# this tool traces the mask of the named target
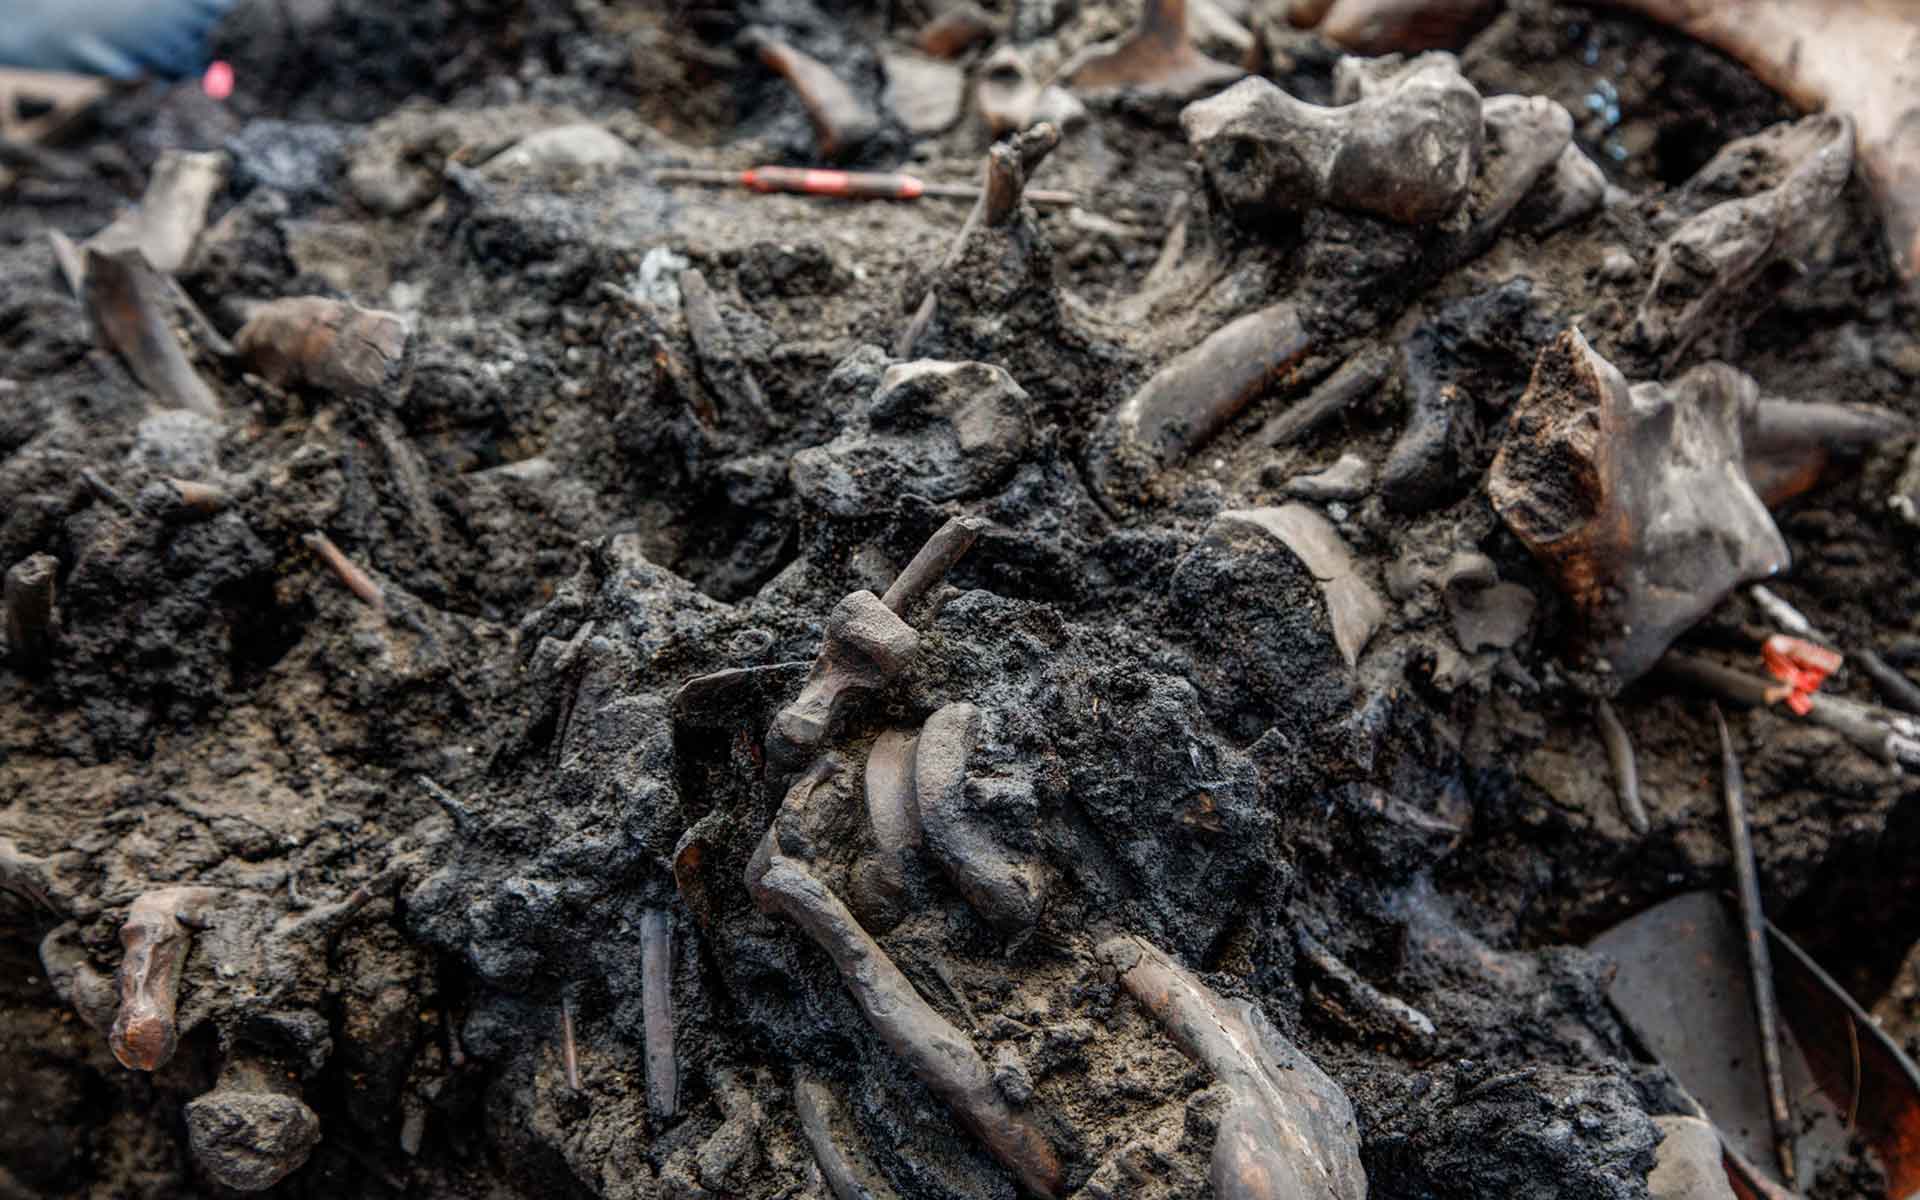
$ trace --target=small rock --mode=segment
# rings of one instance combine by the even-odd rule
[[[1604,282],[1617,284],[1631,282],[1639,275],[1640,268],[1632,254],[1622,247],[1614,246],[1605,251],[1598,268],[1598,276]]]
[[[1671,1115],[1654,1117],[1653,1122],[1664,1138],[1655,1151],[1655,1166],[1646,1179],[1651,1200],[1733,1200],[1735,1194],[1727,1177],[1718,1136],[1710,1125],[1697,1118]]]
[[[1355,500],[1365,495],[1371,487],[1372,479],[1370,464],[1363,457],[1349,452],[1327,468],[1317,473],[1297,476],[1287,482],[1283,490],[1290,496],[1316,501]]]
[[[1034,1093],[1034,1082],[1024,1060],[1012,1046],[1002,1045],[995,1053],[992,1065],[993,1082],[1007,1099],[1016,1105],[1024,1105],[1030,1101]]]
[[[480,170],[484,176],[496,179],[522,175],[584,170],[592,168],[617,166],[634,159],[634,152],[625,142],[599,125],[580,123],[555,127],[530,134],[487,162]]]
[[[884,101],[911,133],[923,136],[936,134],[949,128],[959,120],[964,102],[965,78],[962,69],[952,63],[911,53],[892,51],[883,54],[887,83],[883,96]]]

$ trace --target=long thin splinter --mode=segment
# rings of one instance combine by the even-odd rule
[[[562,1059],[566,1083],[569,1090],[577,1093],[581,1091],[577,1047],[571,997],[563,992],[561,1003],[561,1037]]]
[[[1786,1090],[1765,917],[1761,907],[1756,864],[1744,794],[1741,770],[1724,718],[1716,704],[1712,708],[1722,750],[1723,790],[1730,831],[1733,861],[1742,923],[1752,981],[1752,991],[1777,1152],[1785,1180],[1792,1186],[1796,1180],[1792,1113]]]
[[[1602,697],[1596,707],[1596,720],[1615,780],[1622,815],[1636,834],[1646,834],[1650,828],[1650,821],[1640,795],[1636,756],[1628,732],[1609,702]]]
[[[663,909],[647,909],[642,916],[641,933],[645,1058],[649,1103],[655,1115],[663,1120],[672,1118],[677,1112],[677,1069],[672,991],[671,929],[669,913]]]

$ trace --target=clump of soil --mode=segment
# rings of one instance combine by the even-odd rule
[[[991,139],[965,98],[990,47],[907,66],[918,7],[773,0],[731,8],[336,3],[244,6],[221,38],[244,91],[223,108],[185,87],[128,94],[67,155],[77,173],[14,176],[0,215],[0,571],[39,553],[58,561],[51,648],[0,669],[0,1194],[189,1196],[249,1177],[284,1195],[823,1196],[804,1106],[882,1196],[1013,1197],[1017,1176],[875,1029],[827,952],[748,888],[771,852],[812,870],[1058,1158],[1058,1195],[1199,1196],[1239,1097],[1171,1039],[1101,947],[1137,935],[1345,1091],[1371,1196],[1641,1196],[1673,1085],[1621,1028],[1588,937],[1656,900],[1728,877],[1715,743],[1703,700],[1649,675],[1618,694],[1652,828],[1637,834],[1614,798],[1576,612],[1492,510],[1483,481],[1540,351],[1572,324],[1635,381],[1722,357],[1778,397],[1859,401],[1919,417],[1920,339],[1857,181],[1809,259],[1780,267],[1674,366],[1633,328],[1661,242],[1700,206],[1683,185],[1726,144],[1796,116],[1728,60],[1666,31],[1574,6],[1518,1],[1460,54],[1475,88],[1558,99],[1609,189],[1598,210],[1553,230],[1425,231],[1326,206],[1259,223],[1227,211],[1193,160],[1175,99],[1097,94],[1028,181],[1082,198],[969,225],[965,201],[857,202],[659,183],[658,168],[812,163],[815,126],[739,36],[753,25],[824,62],[880,120],[851,162],[973,182]],[[406,348],[377,387],[275,384],[195,340],[219,417],[162,409],[94,336],[45,235],[91,236],[137,195],[163,150],[222,152],[228,179],[179,282],[229,338],[263,300],[323,296],[398,315]],[[1868,1005],[1893,989],[1914,928],[1920,836],[1906,779],[1827,730],[1768,708],[1734,715],[1770,911]],[[1834,462],[1818,487],[1775,512],[1795,563],[1776,588],[1846,643],[1916,659],[1914,530],[1886,507],[1907,448],[1892,442]],[[1120,489],[1094,483],[1117,409],[1157,372],[1232,321],[1287,303],[1303,348],[1211,437]],[[898,613],[913,650],[863,680],[798,762],[767,737],[827,642],[867,636],[835,606],[888,586],[951,517],[978,533],[939,586]],[[123,922],[137,897],[174,885],[213,889],[178,979],[178,1050],[151,1074],[124,1069],[108,1046]],[[957,704],[977,709],[960,789],[906,849],[885,840],[871,762]],[[1135,5],[1015,3],[995,36],[1049,65],[1132,26]],[[1337,54],[1253,6],[1273,81],[1316,104],[1334,96]],[[1349,406],[1274,446],[1262,431],[1344,363],[1370,354],[1388,364]],[[1449,586],[1468,555],[1519,617],[1504,636],[1464,637]],[[1686,636],[1695,647],[1744,655],[1762,615],[1737,594]],[[276,1161],[245,1160],[248,1112],[293,1113]],[[174,479],[216,485],[219,505],[185,505]],[[900,345],[930,292],[934,317]]]

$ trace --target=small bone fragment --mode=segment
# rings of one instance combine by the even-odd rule
[[[929,717],[920,734],[914,762],[914,785],[928,852],[971,905],[988,922],[1004,930],[1015,931],[1035,925],[1045,901],[1045,881],[1036,866],[1009,855],[968,813],[966,795],[966,764],[979,732],[981,713],[972,704],[958,703],[942,707]]]
[[[1590,216],[1604,206],[1607,184],[1604,172],[1577,144],[1570,142],[1555,161],[1551,170],[1543,174],[1513,214],[1513,224],[1525,231],[1544,236]]]
[[[1273,1029],[1259,1009],[1248,1001],[1223,1001],[1160,951],[1137,938],[1123,935],[1101,944],[1098,956],[1117,970],[1123,987],[1160,1023],[1183,1053],[1210,1071],[1232,1097],[1216,1135],[1209,1179],[1218,1200],[1365,1200],[1367,1179],[1358,1154],[1359,1135],[1350,1100],[1335,1082]]]
[[[301,1099],[298,1086],[283,1067],[237,1054],[225,1062],[215,1088],[187,1103],[185,1110],[190,1149],[200,1169],[222,1186],[247,1193],[268,1189],[302,1167],[320,1138],[319,1118]]]
[[[1471,210],[1474,222],[1467,237],[1469,255],[1490,244],[1516,209],[1543,182],[1550,179],[1559,161],[1572,145],[1573,118],[1561,104],[1543,96],[1499,95],[1487,98],[1482,105],[1485,136],[1479,177],[1475,181]]]
[[[1140,24],[1130,36],[1120,42],[1093,47],[1087,56],[1061,70],[1069,86],[1083,91],[1110,88],[1162,91],[1182,98],[1222,86],[1246,74],[1239,68],[1207,57],[1194,48],[1189,29],[1187,0],[1145,0]]]
[[[754,429],[765,430],[770,416],[764,395],[752,370],[741,358],[731,333],[722,320],[715,298],[701,271],[690,267],[679,273],[678,280],[683,300],[683,310],[704,379],[723,404],[722,413],[733,412]]]
[[[1884,763],[1907,762],[1920,756],[1920,746],[1893,730],[1889,713],[1826,694],[1809,696],[1810,707],[1803,718],[1839,733],[1867,753]],[[1774,681],[1753,676],[1696,655],[1671,650],[1657,662],[1659,674],[1741,707],[1765,707],[1774,703],[1782,691]]]
[[[1258,442],[1275,447],[1288,445],[1303,439],[1323,423],[1376,392],[1392,370],[1394,356],[1391,351],[1375,347],[1357,352],[1328,378],[1316,386],[1305,398],[1290,405],[1268,421],[1255,436]]]
[[[78,925],[73,922],[66,922],[47,933],[40,943],[39,957],[49,983],[89,1026],[104,1036],[113,1025],[117,1002],[112,981],[94,968],[85,948],[80,942]]]
[[[1359,656],[1386,615],[1386,606],[1372,586],[1360,575],[1352,553],[1331,523],[1315,509],[1298,502],[1282,506],[1222,511],[1216,519],[1253,527],[1284,544],[1319,582],[1326,602],[1335,642],[1350,667],[1357,664]]]
[[[1255,398],[1300,365],[1311,347],[1310,337],[1292,304],[1282,303],[1237,318],[1167,363],[1104,420],[1089,452],[1089,475],[1096,497],[1108,505],[1125,506],[1151,478],[1214,438]]]
[[[404,352],[408,336],[405,320],[395,314],[322,297],[298,297],[273,300],[255,308],[234,339],[235,350],[265,378],[279,387],[306,386],[348,395],[379,389]]]
[[[947,8],[921,28],[915,38],[915,45],[924,53],[936,58],[948,59],[956,57],[981,42],[991,41],[998,33],[998,26],[993,16],[975,4],[964,0]]]
[[[823,158],[836,162],[853,153],[880,129],[880,120],[826,64],[776,39],[767,29],[752,25],[742,33],[742,43],[755,52],[762,64],[783,77],[807,110]]]
[[[1518,401],[1486,485],[1496,512],[1558,582],[1586,623],[1588,640],[1621,686],[1648,670],[1672,641],[1735,586],[1779,572],[1790,560],[1785,543],[1746,477],[1741,429],[1743,408],[1758,394],[1753,381],[1721,363],[1696,368],[1674,384],[1628,385],[1617,369],[1594,352],[1575,328],[1542,350],[1526,393]]]
[[[221,403],[189,361],[168,319],[170,309],[167,285],[135,249],[109,254],[89,249],[85,259],[84,303],[102,340],[119,355],[132,374],[164,407],[183,408],[217,419]]]
[[[50,913],[59,913],[65,910],[66,904],[55,899],[56,889],[52,873],[52,864],[48,859],[22,852],[12,838],[0,837],[0,891],[14,896],[30,909],[40,909]]]
[[[1350,452],[1343,455],[1333,464],[1319,472],[1295,476],[1285,483],[1283,490],[1290,497],[1318,502],[1357,500],[1365,496],[1372,486],[1372,468],[1365,458]]]
[[[993,136],[997,137],[1027,128],[1032,123],[1042,90],[1041,84],[1018,49],[1008,44],[997,49],[980,64],[978,81],[975,86],[975,104]]]
[[[1670,368],[1703,333],[1754,290],[1771,264],[1808,255],[1843,214],[1840,196],[1853,168],[1853,127],[1845,117],[1821,114],[1729,144],[1695,176],[1688,189],[1716,192],[1739,183],[1744,194],[1752,179],[1778,178],[1772,188],[1719,203],[1688,220],[1664,242],[1656,256],[1652,279],[1636,315],[1636,329],[1651,347],[1666,350]]]
[[[304,545],[326,564],[357,597],[377,611],[384,612],[384,596],[381,588],[368,574],[350,559],[323,532],[313,531],[301,536]]]
[[[1596,721],[1614,778],[1622,815],[1635,834],[1645,835],[1650,828],[1650,821],[1640,795],[1636,756],[1628,732],[1608,699],[1600,698],[1596,705]]]
[[[978,517],[956,517],[948,520],[930,537],[889,587],[881,600],[889,609],[904,619],[916,603],[943,581],[950,570],[971,548],[986,524]]]
[[[918,634],[871,592],[859,591],[844,598],[829,616],[822,647],[797,698],[778,712],[767,735],[767,752],[775,761],[796,766],[822,745],[848,703],[858,694],[878,690],[900,675],[916,657],[919,645]]]
[[[678,1081],[672,989],[672,939],[670,914],[664,909],[650,908],[642,914],[641,933],[645,1057],[649,1106],[656,1118],[663,1121],[672,1119],[677,1113]]]
[[[847,1134],[838,1132],[835,1127],[841,1124],[842,1106],[827,1085],[817,1080],[796,1076],[794,1087],[794,1104],[803,1134],[835,1200],[894,1200],[895,1194],[878,1171],[861,1155],[846,1145]]]
[[[841,902],[802,865],[778,853],[771,829],[748,867],[747,883],[761,909],[785,915],[832,957],[850,993],[882,1040],[938,1098],[948,1104],[995,1158],[1009,1169],[1027,1191],[1048,1200],[1058,1195],[1064,1175],[1056,1150],[1027,1116],[1013,1109],[995,1087],[990,1070],[969,1039],[930,1007],[879,945],[861,928]]]
[[[1317,31],[1331,42],[1355,53],[1372,55],[1458,47],[1496,12],[1495,0],[1297,0],[1288,17],[1300,28],[1318,27]]]
[[[177,151],[164,152],[155,165],[141,201],[87,241],[84,248],[111,255],[130,250],[138,250],[155,271],[173,276],[186,266],[205,226],[211,200],[226,185],[228,161],[226,154]]]
[[[902,730],[886,730],[875,740],[866,764],[864,782],[869,821],[877,845],[883,887],[895,897],[905,890],[905,862],[924,839],[920,810],[914,790],[914,770],[917,736]]]
[[[1020,199],[1029,178],[1059,141],[1059,129],[1043,122],[991,147],[985,162],[985,181],[980,195],[942,263],[940,275],[954,271],[966,256],[972,243],[983,237],[1002,238],[1001,230],[1010,225],[1021,211]],[[914,358],[913,348],[930,327],[939,309],[938,276],[896,344],[895,357],[904,359]]]
[[[564,1076],[568,1089],[577,1094],[581,1089],[575,1028],[571,996],[564,991],[561,998],[560,1015],[562,1060]]]
[[[1478,553],[1456,555],[1443,570],[1440,584],[1460,647],[1471,653],[1486,649],[1504,650],[1513,646],[1526,634],[1537,603],[1531,591],[1517,584],[1500,582],[1491,560]]]
[[[129,1069],[152,1071],[167,1063],[177,1046],[176,1004],[185,961],[191,946],[191,928],[200,925],[219,893],[211,888],[173,886],[145,893],[133,902],[119,936],[125,953],[116,978],[121,1003],[108,1038],[116,1058]]]
[[[6,643],[9,655],[18,662],[31,666],[45,662],[52,649],[56,581],[58,562],[51,554],[34,554],[15,564],[7,571],[0,589],[0,606],[4,607]]]
[[[230,494],[219,486],[198,481],[170,478],[165,481],[177,494],[182,508],[200,517],[213,516],[225,509],[231,500]]]
[[[1337,1000],[1343,1009],[1358,1009],[1346,1015],[1364,1024],[1355,1032],[1387,1033],[1406,1046],[1417,1049],[1427,1046],[1437,1033],[1433,1022],[1423,1012],[1404,1001],[1382,992],[1364,979],[1303,927],[1295,927],[1295,941],[1304,960],[1338,992]]]
[[[84,300],[85,274],[85,264],[80,247],[58,229],[48,229],[47,236],[55,257],[56,265],[72,296],[77,300]]]
[[[1746,472],[1756,491],[1770,507],[1809,490],[1818,482],[1833,452],[1860,452],[1911,433],[1913,424],[1898,414],[1870,406],[1756,397],[1749,397],[1743,408],[1743,438]]]
[[[1396,75],[1391,86],[1344,107],[1324,108],[1299,101],[1263,78],[1248,78],[1212,98],[1188,106],[1181,114],[1181,123],[1213,189],[1238,216],[1257,222],[1327,206],[1352,210],[1408,225],[1426,225],[1450,218],[1466,202],[1479,164],[1484,134],[1480,96],[1447,55],[1428,55]]]

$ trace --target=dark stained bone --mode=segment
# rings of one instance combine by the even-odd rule
[[[1092,48],[1088,56],[1061,71],[1070,86],[1083,91],[1110,88],[1160,91],[1183,97],[1221,86],[1246,74],[1243,70],[1201,55],[1194,47],[1189,33],[1187,0],[1145,0],[1140,24],[1130,36],[1119,43]]]
[[[133,902],[119,935],[125,953],[116,977],[121,1004],[108,1038],[117,1060],[130,1069],[153,1071],[166,1063],[175,1052],[178,1036],[176,1009],[181,978],[191,943],[191,929],[203,923],[219,893],[212,888],[173,886],[145,893]]]
[[[377,611],[384,612],[384,593],[376,581],[349,558],[323,533],[316,530],[302,535],[303,544],[334,572],[341,582],[363,602]]]
[[[58,898],[52,862],[48,859],[22,852],[12,838],[0,837],[0,891],[16,898],[29,910],[59,913],[68,908],[63,898]]]
[[[235,350],[263,377],[281,387],[307,386],[346,395],[374,391],[384,383],[404,353],[409,334],[404,320],[395,314],[323,297],[294,297],[270,301],[253,309],[234,339]]]
[[[1350,1102],[1338,1085],[1273,1029],[1259,1009],[1247,1001],[1224,1001],[1158,950],[1138,938],[1122,936],[1103,942],[1098,955],[1118,972],[1121,984],[1165,1029],[1183,1053],[1212,1072],[1232,1097],[1216,1133],[1210,1176],[1214,1196],[1222,1200],[1294,1200],[1310,1196],[1324,1200],[1365,1200],[1368,1184],[1358,1156],[1358,1130]]]
[[[1125,507],[1141,498],[1140,490],[1152,477],[1215,437],[1251,401],[1304,361],[1312,343],[1293,305],[1282,303],[1237,318],[1169,362],[1109,415],[1095,435],[1089,453],[1089,477],[1097,499],[1110,506]]]
[[[156,272],[166,275],[177,274],[187,265],[205,224],[212,199],[227,185],[228,160],[224,154],[167,151],[156,162],[140,202],[87,241],[83,248],[111,254],[137,249]]]
[[[90,249],[85,259],[84,301],[102,340],[119,355],[135,378],[165,407],[184,408],[217,419],[222,406],[189,361],[168,321],[168,286],[135,249],[109,255]]]
[[[963,2],[947,8],[921,28],[915,38],[915,44],[923,52],[935,58],[954,58],[979,43],[992,40],[999,32],[997,23],[993,16],[973,3]]]
[[[654,1115],[663,1122],[677,1115],[678,1069],[675,1047],[675,1025],[672,992],[672,946],[671,917],[666,909],[652,908],[642,914],[641,932],[645,1057],[649,1105]]]
[[[767,734],[767,752],[773,761],[795,767],[823,744],[847,704],[858,695],[880,689],[908,668],[918,652],[918,634],[869,591],[860,591],[845,597],[829,616],[822,647],[798,697],[779,712]]]
[[[4,629],[8,654],[18,662],[31,666],[43,663],[51,652],[53,637],[52,629],[58,561],[49,554],[35,554],[13,565],[6,573],[0,589],[0,607],[4,607]]]
[[[880,886],[894,898],[904,891],[906,861],[923,840],[920,808],[913,789],[917,736],[902,730],[886,730],[876,739],[869,754],[865,770],[865,795],[870,825],[878,848]]]
[[[1023,1114],[1014,1110],[995,1088],[990,1070],[969,1039],[930,1007],[887,955],[858,924],[838,899],[802,865],[778,852],[775,834],[770,829],[748,867],[747,883],[761,909],[785,915],[830,955],[863,1014],[888,1046],[938,1098],[946,1102],[996,1159],[1013,1172],[1025,1190],[1049,1200],[1060,1192],[1062,1170],[1058,1155],[1043,1133]]]
[[[895,1194],[880,1174],[864,1157],[844,1145],[845,1134],[837,1134],[835,1126],[840,1123],[841,1105],[827,1085],[817,1080],[796,1076],[794,1087],[794,1102],[802,1133],[835,1200],[894,1200]]]
[[[1672,640],[1739,584],[1777,573],[1789,560],[1787,547],[1743,470],[1742,412],[1758,393],[1751,380],[1721,363],[1698,367],[1673,385],[1639,384],[1630,389],[1618,370],[1596,354],[1573,328],[1540,353],[1528,390],[1518,403],[1487,483],[1495,510],[1557,580],[1583,618],[1589,643],[1622,686],[1651,667]]]
[[[1008,854],[969,814],[966,796],[966,763],[979,732],[980,711],[972,704],[956,703],[937,710],[923,726],[915,753],[914,783],[927,850],[974,909],[995,926],[1010,932],[1035,925],[1045,901],[1045,881],[1039,869]]]
[[[1598,211],[1604,205],[1607,183],[1604,171],[1575,143],[1569,143],[1556,159],[1552,169],[1543,174],[1512,215],[1512,223],[1518,228],[1542,236],[1579,221]]]
[[[770,413],[758,380],[740,356],[732,335],[721,317],[715,297],[699,269],[689,268],[680,273],[678,281],[683,301],[683,311],[703,376],[714,393],[723,402],[723,413],[730,412],[750,428],[763,431],[769,423]]]
[[[1542,96],[1497,95],[1484,100],[1482,107],[1485,136],[1479,177],[1475,181],[1470,209],[1474,223],[1468,235],[1470,253],[1491,243],[1508,219],[1539,184],[1549,178],[1566,151],[1572,147],[1573,118],[1561,104]]]
[[[112,1027],[118,1003],[112,980],[95,969],[87,952],[79,937],[79,926],[71,920],[49,931],[41,941],[39,949],[40,960],[48,981],[55,991],[96,1032],[106,1035]]]
[[[984,238],[1004,238],[1001,230],[1013,224],[1021,210],[1020,199],[1029,177],[1059,142],[1059,130],[1054,126],[1043,122],[993,146],[986,157],[984,185],[980,196],[941,264],[941,276],[957,269],[974,244]],[[895,346],[895,358],[914,358],[913,348],[930,327],[938,312],[940,290],[937,277]]]
[[[1601,735],[1613,775],[1622,815],[1634,833],[1643,835],[1649,831],[1650,821],[1640,794],[1636,757],[1629,734],[1609,701],[1602,697],[1596,704],[1596,725]]]
[[[1212,98],[1187,106],[1180,121],[1213,189],[1235,213],[1255,221],[1325,206],[1353,210],[1404,224],[1423,225],[1446,220],[1465,204],[1482,154],[1483,128],[1480,95],[1446,55],[1419,59],[1394,78],[1392,87],[1339,108],[1324,108],[1299,101],[1265,79],[1249,78]]]
[[[1370,348],[1357,352],[1329,377],[1318,385],[1304,398],[1293,403],[1269,420],[1256,435],[1256,441],[1269,446],[1284,446],[1303,439],[1323,423],[1376,392],[1392,371],[1394,354],[1386,349]]]
[[[1743,424],[1746,470],[1752,485],[1770,507],[1809,490],[1820,478],[1834,452],[1859,452],[1912,433],[1912,423],[1897,414],[1872,406],[1755,397],[1746,399]]]
[[[1331,1010],[1358,1035],[1372,1037],[1386,1036],[1417,1052],[1429,1046],[1437,1032],[1431,1019],[1409,1003],[1385,993],[1369,983],[1303,927],[1295,927],[1295,941],[1303,959],[1323,979],[1328,992],[1320,995],[1322,1006]]]
[[[942,581],[950,570],[971,548],[986,522],[974,517],[956,517],[948,520],[933,534],[891,584],[881,601],[904,619],[915,604]]]
[[[1000,47],[980,63],[975,91],[975,103],[990,132],[996,137],[1027,128],[1031,123],[1043,88],[1019,50],[1009,45]]]
[[[1844,116],[1820,115],[1772,128],[1724,147],[1687,185],[1689,190],[1718,194],[1737,186],[1742,195],[1701,211],[1672,234],[1658,251],[1651,281],[1636,316],[1636,329],[1652,348],[1666,351],[1669,367],[1710,327],[1748,306],[1742,303],[1772,264],[1809,254],[1843,213],[1840,198],[1853,166],[1853,126]],[[1772,187],[1752,194],[1753,180],[1775,179]]]
[[[1473,30],[1486,22],[1498,7],[1493,0],[1295,0],[1287,15],[1295,28],[1313,28],[1330,41],[1355,53],[1374,55],[1393,52],[1451,48],[1460,45]]]
[[[1287,547],[1320,585],[1336,644],[1350,667],[1357,664],[1359,656],[1386,615],[1385,605],[1373,587],[1360,575],[1350,550],[1335,528],[1318,510],[1298,502],[1275,507],[1223,511],[1215,520],[1221,523],[1235,523],[1255,528]]]
[[[774,38],[768,30],[755,26],[743,31],[741,42],[756,53],[762,63],[785,79],[806,108],[823,158],[837,161],[853,153],[880,129],[879,117],[825,64]]]

